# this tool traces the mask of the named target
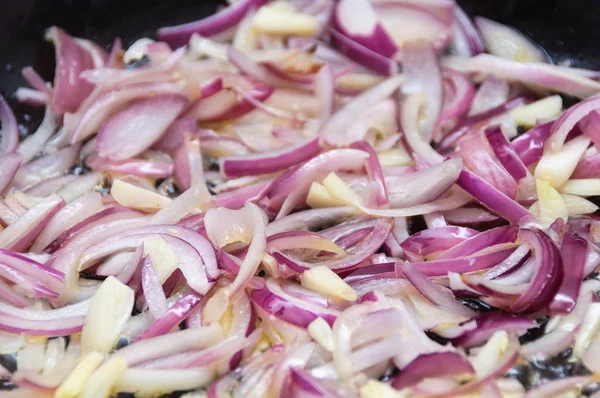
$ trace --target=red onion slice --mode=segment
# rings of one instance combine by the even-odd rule
[[[536,263],[536,268],[527,291],[511,306],[511,310],[518,313],[521,312],[538,310],[548,305],[560,287],[564,277],[560,252],[552,240],[544,233],[539,230],[521,229],[519,233],[519,239],[530,244],[532,246]]]
[[[483,38],[486,48],[492,54],[507,59],[522,62],[547,62],[548,58],[541,48],[515,29],[483,17],[476,17],[475,22]]]
[[[300,144],[279,151],[269,152],[253,155],[245,155],[233,157],[228,157],[220,159],[220,168],[223,174],[227,177],[232,177],[249,176],[266,174],[286,169],[297,164],[307,160],[317,154],[321,149],[318,138],[314,138]]]
[[[138,155],[151,146],[156,142],[187,105],[187,99],[179,95],[159,95],[146,100],[139,101],[117,114],[109,120],[98,134],[96,145],[99,156],[118,161],[127,159]]]
[[[241,21],[250,10],[259,8],[267,2],[264,0],[243,0],[223,9],[217,13],[211,16],[198,21],[176,26],[164,27],[158,30],[157,34],[159,39],[167,42],[172,45],[177,47],[185,45],[193,34],[198,34],[205,37],[214,36],[231,28]]]
[[[0,125],[2,128],[2,145],[0,149],[0,152],[4,154],[15,152],[19,143],[19,132],[16,118],[12,110],[4,97],[0,95]]]
[[[255,305],[260,307],[269,314],[295,325],[305,328],[313,321],[320,316],[332,326],[337,318],[338,311],[310,303],[287,294],[278,283],[270,279],[263,288],[250,291],[250,298]]]
[[[497,190],[478,176],[465,168],[464,167],[457,181],[459,186],[472,195],[480,202],[503,218],[512,223],[518,223],[522,220],[526,220],[530,217],[530,213],[519,204],[508,197],[501,192]]]
[[[403,269],[403,274],[413,285],[422,294],[435,304],[447,310],[465,317],[470,318],[476,315],[474,311],[459,303],[451,290],[443,286],[441,286],[430,280],[422,273],[415,268],[409,263],[405,263]]]
[[[355,42],[387,58],[393,58],[397,50],[397,46],[381,24],[370,3],[366,0],[342,0],[336,4],[332,25],[339,32]]]
[[[76,111],[84,99],[91,93],[93,86],[87,82],[80,76],[81,72],[90,69],[94,68],[92,56],[75,42],[68,34],[58,27],[52,26],[46,34],[46,38],[54,43],[56,56],[56,68],[52,101],[52,106],[55,113],[59,114]]]

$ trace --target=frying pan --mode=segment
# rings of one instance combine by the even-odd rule
[[[26,85],[19,73],[24,66],[32,65],[47,81],[52,81],[54,65],[53,47],[43,40],[44,29],[52,25],[58,25],[74,36],[88,38],[108,48],[116,36],[121,37],[126,47],[139,37],[153,35],[158,27],[192,21],[207,16],[214,12],[221,1],[217,0],[2,0],[0,7],[0,92],[9,98],[21,124],[21,134],[26,135],[30,129],[35,129],[41,120],[43,110],[33,110],[14,101],[12,95],[19,86]],[[457,0],[469,15],[481,15],[508,25],[514,26],[544,48],[555,63],[600,70],[600,45],[598,41],[600,30],[600,0]],[[554,364],[535,370],[543,373],[543,377],[563,377],[580,373],[566,362]]]

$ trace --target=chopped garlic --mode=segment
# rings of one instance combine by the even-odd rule
[[[332,196],[329,192],[324,186],[317,182],[313,182],[310,188],[307,198],[306,202],[310,207],[315,208],[321,208],[337,206],[344,206],[347,204],[345,202],[336,198]]]
[[[553,96],[547,97],[529,104],[518,107],[512,110],[511,114],[517,124],[527,127],[534,127],[538,121],[545,121],[553,119],[561,113],[562,109],[562,99],[558,94]]]
[[[573,179],[566,182],[561,186],[559,187],[559,191],[563,193],[582,196],[595,196],[600,195],[600,179]]]
[[[108,398],[111,394],[114,386],[123,375],[128,368],[127,363],[123,357],[115,356],[102,364],[90,377],[87,382],[80,397],[83,398]]]
[[[546,227],[552,224],[557,218],[562,218],[566,221],[569,215],[568,209],[560,193],[548,183],[537,178],[536,183],[540,220]]]
[[[131,314],[134,303],[134,293],[132,289],[122,283],[112,276],[109,276],[98,289],[91,301],[82,332],[81,344],[83,353],[97,352],[106,354],[110,352],[116,344],[123,329]]]
[[[149,235],[143,239],[144,251],[144,256],[149,256],[155,271],[161,284],[165,282],[172,273],[179,267],[180,261],[179,259],[172,249],[170,245],[165,242],[159,235]]]
[[[329,191],[330,195],[348,205],[357,207],[361,205],[361,199],[336,173],[332,172],[323,180],[323,186]]]
[[[403,398],[411,396],[411,393],[408,391],[399,391],[388,385],[379,381],[371,379],[360,389],[360,398]]]
[[[393,148],[386,151],[378,152],[377,156],[379,160],[382,167],[394,167],[409,166],[414,164],[413,160],[406,150],[407,149],[401,148]]]
[[[322,294],[330,298],[350,301],[354,301],[357,299],[357,295],[353,288],[346,283],[336,274],[332,270],[325,266],[318,266],[304,272],[301,276],[301,285],[309,289]]]
[[[293,5],[282,1],[278,1],[268,5],[261,7],[253,18],[252,25],[256,32],[269,35],[279,35],[284,36],[288,35],[303,36],[312,36],[319,32],[319,21],[314,16],[297,12]]]
[[[86,382],[94,370],[102,363],[104,356],[97,352],[90,352],[81,358],[74,368],[57,389],[54,395],[55,398],[75,398],[80,396]]]
[[[557,152],[549,152],[544,154],[538,163],[535,170],[535,177],[546,181],[556,189],[568,181],[580,160],[590,143],[590,139],[585,136],[579,136],[568,142]]]
[[[114,198],[120,205],[148,212],[154,212],[170,204],[172,200],[169,198],[160,194],[124,181],[117,178],[113,182],[110,192]]]
[[[487,342],[478,352],[475,356],[470,358],[471,364],[475,370],[478,377],[482,378],[486,376],[496,368],[498,362],[509,344],[509,337],[507,331],[496,331],[493,335]]]
[[[307,331],[311,338],[312,338],[319,344],[329,352],[333,352],[334,347],[333,340],[333,333],[331,328],[327,322],[323,318],[319,317],[309,324]]]

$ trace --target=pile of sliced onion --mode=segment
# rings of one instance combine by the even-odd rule
[[[45,118],[37,131],[20,141],[18,122],[7,101],[0,96],[0,380],[18,396],[107,398],[122,393],[153,397],[178,390],[190,397],[327,397],[576,396],[591,392],[599,371],[600,332],[597,270],[600,266],[600,228],[595,197],[600,196],[600,85],[597,72],[550,64],[543,50],[517,30],[481,17],[470,18],[451,0],[236,0],[206,19],[159,29],[156,40],[143,37],[125,49],[117,39],[109,55],[99,46],[52,26],[46,35],[56,49],[55,81],[46,83],[30,66],[22,71],[28,86],[17,90],[16,100],[45,109]],[[539,364],[558,355],[581,373],[548,384]],[[561,94],[583,100],[564,110]],[[521,369],[531,372],[526,386],[515,376]]]

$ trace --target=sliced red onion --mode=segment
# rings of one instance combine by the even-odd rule
[[[513,367],[519,358],[519,342],[514,336],[508,335],[508,343],[504,349],[496,365],[487,370],[485,374],[478,375],[478,379],[469,382],[461,385],[446,392],[442,396],[450,397],[453,396],[460,396],[477,389],[484,385],[488,382],[504,375],[512,367]]]
[[[500,127],[497,126],[486,129],[486,136],[489,143],[504,168],[509,172],[516,182],[518,182],[525,178],[530,174],[527,168],[504,135]]]
[[[499,191],[475,174],[465,168],[464,167],[457,181],[459,186],[472,195],[480,202],[503,218],[512,223],[518,223],[522,220],[526,220],[530,217],[530,213],[522,206]]]
[[[244,74],[267,85],[275,87],[296,87],[300,85],[296,84],[292,84],[285,79],[281,78],[276,74],[271,72],[268,68],[254,61],[243,52],[238,50],[233,46],[229,46],[227,49],[227,57],[230,62]]]
[[[587,249],[588,245],[587,241],[572,231],[568,231],[563,237],[560,245],[560,249],[562,260],[561,264],[563,268],[563,278],[556,294],[549,305],[549,310],[555,313],[570,313],[575,306],[580,292],[581,286],[584,276],[584,269],[587,258]]]
[[[121,207],[111,207],[100,211],[90,216],[64,231],[57,237],[47,247],[48,252],[52,254],[78,235],[96,226],[118,220],[137,218],[143,215],[141,212],[127,208]]]
[[[46,36],[47,40],[52,41],[55,47],[56,59],[56,65],[53,94],[52,99],[52,106],[55,113],[59,114],[76,111],[84,99],[91,93],[93,86],[80,76],[81,72],[94,67],[93,60],[90,54],[75,42],[68,34],[58,27],[54,26],[47,31]]]
[[[429,8],[432,4],[423,4],[420,2],[411,2],[381,1],[374,4],[375,11],[387,31],[402,51],[408,43],[420,40],[430,43],[437,49],[444,48],[451,35],[451,29],[454,17],[452,8],[448,7],[449,3],[433,3],[433,7]],[[440,6],[438,10],[436,6]]]
[[[541,337],[522,346],[521,351],[522,356],[530,360],[538,359],[547,359],[557,354],[571,346],[575,340],[577,332],[581,326],[585,315],[593,299],[591,291],[582,291],[577,304],[573,311],[568,315],[561,319],[556,327]]]
[[[201,20],[177,26],[164,27],[158,30],[157,34],[160,40],[165,41],[173,46],[178,47],[185,45],[193,34],[198,34],[205,37],[215,36],[233,27],[242,20],[250,10],[259,8],[267,2],[264,0],[243,0],[223,9],[215,14]]]
[[[46,179],[56,177],[66,173],[75,163],[79,154],[80,144],[66,147],[56,152],[48,154],[32,161],[20,168],[15,175],[15,185],[22,187],[27,187],[40,182]]]
[[[424,108],[421,112],[421,116],[419,124],[421,135],[426,142],[429,142],[435,132],[434,129],[437,124],[442,109],[443,101],[443,88],[442,75],[437,60],[437,56],[433,48],[430,44],[423,42],[408,42],[403,46],[402,53],[402,62],[403,70],[406,80],[402,87],[402,92],[406,94],[413,94],[420,93],[425,97]]]
[[[214,250],[208,241],[198,233],[183,227],[175,225],[153,225],[129,230],[119,233],[99,244],[88,247],[81,257],[80,262],[80,267],[84,268],[96,260],[125,247],[138,247],[144,237],[153,234],[158,234],[170,244],[175,245],[181,250],[180,254],[186,258],[180,258],[180,266],[190,285],[204,294],[207,282],[206,275],[215,280],[220,274],[218,269]],[[194,285],[195,279],[199,285]],[[192,248],[193,254],[189,253]],[[185,260],[190,261],[188,265]]]
[[[273,252],[272,255],[279,263],[284,264],[296,272],[301,273],[315,266],[325,266],[333,270],[337,273],[350,270],[356,267],[375,252],[386,240],[391,230],[391,225],[386,219],[380,219],[367,237],[363,239],[361,243],[355,247],[348,256],[337,259],[327,260],[317,263],[310,263],[296,259],[288,255],[281,252]]]
[[[324,65],[316,75],[314,81],[314,88],[315,95],[319,98],[321,110],[318,119],[323,122],[333,114],[335,110],[335,77],[332,69],[330,65]]]
[[[0,192],[3,192],[10,185],[18,170],[21,165],[21,155],[14,153],[0,154]]]
[[[353,149],[337,149],[320,154],[307,162],[296,170],[291,170],[283,174],[273,183],[272,188],[267,195],[270,204],[275,207],[281,206],[279,217],[288,213],[305,200],[308,191],[313,181],[320,181],[332,171],[342,170],[354,170],[362,168],[368,154],[362,151]]]
[[[233,157],[227,157],[220,160],[220,167],[223,174],[227,177],[237,177],[241,176],[266,174],[286,169],[292,166],[311,158],[319,152],[321,148],[318,139],[314,138],[303,143],[292,147],[277,151],[258,154]]]
[[[45,82],[41,76],[37,73],[33,67],[27,66],[22,69],[21,73],[23,77],[32,88],[40,92],[47,94],[48,96],[52,96],[52,89],[50,84]]]
[[[520,62],[547,62],[548,58],[541,48],[515,29],[483,17],[476,17],[475,22],[483,38],[486,48],[492,54],[507,59]]]
[[[474,370],[471,365],[464,357],[457,353],[451,352],[439,352],[441,353],[422,354],[412,361],[409,365],[402,369],[400,374],[394,378],[392,385],[394,388],[400,390],[415,384],[426,378],[434,377],[453,376],[458,375],[473,374]],[[431,366],[434,362],[436,366]]]
[[[521,135],[511,142],[511,144],[518,155],[526,166],[536,163],[542,157],[544,145],[551,133],[551,127],[553,126],[553,122],[546,122],[548,123],[541,124],[525,133]]]
[[[319,317],[323,318],[330,326],[333,325],[339,312],[337,310],[321,306],[315,305],[314,302],[309,302],[295,297],[285,292],[279,284],[274,279],[269,279],[263,288],[252,290],[250,293],[250,298],[255,305],[260,307],[269,314],[285,321],[303,328],[307,328],[310,323]]]
[[[23,163],[26,163],[33,159],[37,153],[41,150],[43,146],[55,131],[56,130],[57,122],[56,117],[51,110],[50,107],[46,107],[44,118],[35,133],[25,138],[19,146],[19,153],[21,156]]]
[[[165,312],[165,313],[153,322],[139,337],[136,341],[148,339],[166,334],[180,323],[185,320],[188,315],[200,304],[202,297],[197,292],[190,291]]]
[[[389,202],[383,171],[377,154],[371,145],[366,140],[353,143],[351,147],[363,151],[369,154],[365,166],[369,178],[375,183],[377,188],[374,203],[376,207],[388,204]]]
[[[266,230],[267,236],[271,236],[278,233],[296,230],[308,230],[322,227],[348,218],[357,211],[351,207],[334,207],[332,208],[314,209],[297,212],[273,221],[267,225]]]
[[[118,161],[127,159],[138,155],[148,148],[163,135],[169,125],[175,120],[187,104],[187,99],[179,95],[158,95],[146,100],[139,101],[117,114],[109,120],[98,134],[96,145],[99,156]],[[143,130],[143,135],[137,134]]]
[[[347,104],[339,111],[334,114],[320,129],[320,134],[326,141],[332,145],[346,145],[351,143],[348,136],[347,131],[350,127],[358,114],[373,105],[390,96],[403,82],[403,77],[399,76],[395,76],[362,93]]]
[[[134,159],[123,161],[113,162],[103,158],[94,157],[86,163],[95,171],[103,171],[116,174],[131,175],[139,177],[160,178],[167,178],[173,174],[173,163],[168,161],[162,161],[140,160]]]
[[[101,129],[106,120],[121,110],[133,101],[163,94],[171,94],[175,95],[184,93],[181,85],[175,83],[165,82],[159,82],[157,83],[137,83],[123,86],[103,93],[96,98],[85,108],[81,114],[74,114],[78,118],[72,123],[74,127],[72,131],[71,142],[74,143],[84,140]]]
[[[19,144],[19,132],[16,118],[8,103],[3,96],[0,95],[0,125],[2,128],[2,144],[0,150],[1,153],[5,154],[15,152]]]
[[[405,253],[410,256],[413,260],[422,259],[428,257],[433,254],[447,250],[466,240],[473,237],[479,233],[475,230],[463,227],[448,226],[446,227],[430,228],[414,234],[407,238],[400,244]]]
[[[459,141],[461,152],[461,156],[472,171],[495,188],[510,198],[515,199],[517,195],[517,184],[515,180],[512,176],[499,162],[481,134],[473,133],[475,134],[468,134]]]
[[[598,91],[600,87],[600,83],[584,77],[555,68],[550,65],[539,63],[522,63],[501,58],[487,54],[480,54],[476,56],[466,60],[462,67],[455,63],[449,62],[445,63],[445,66],[462,71],[470,73],[481,73],[487,75],[492,75],[505,80],[537,85],[541,87],[582,98],[588,98]]]
[[[418,124],[420,110],[422,103],[421,95],[417,94],[414,94],[407,97],[404,101],[400,115],[401,125],[410,148],[422,159],[431,165],[443,162],[444,161],[444,157],[434,150],[421,134]]]
[[[422,294],[432,302],[447,310],[465,317],[470,318],[477,314],[472,310],[459,303],[450,289],[439,285],[430,280],[408,262],[404,264],[403,270],[403,274],[413,285]]]
[[[398,67],[396,63],[391,59],[380,54],[354,41],[354,40],[335,29],[331,28],[330,33],[335,47],[343,54],[355,62],[380,74],[387,76],[391,76],[397,73]]]
[[[490,268],[505,260],[514,250],[513,246],[505,247],[508,245],[498,245],[499,247],[487,250],[483,253],[464,258],[460,258],[441,260],[436,260],[424,262],[417,262],[411,263],[415,268],[430,277],[437,276],[445,276],[452,272],[456,273],[473,272],[479,271]],[[395,263],[399,266],[396,269],[397,274],[401,276],[403,271],[399,268],[401,264]]]
[[[484,51],[485,49],[484,45],[480,36],[472,21],[459,5],[455,5],[454,12],[456,22],[455,29],[454,49],[459,56],[471,56],[476,55]]]
[[[474,320],[476,323],[476,328],[472,330],[468,330],[453,340],[453,344],[468,348],[481,344],[488,340],[494,333],[500,330],[514,332],[520,335],[524,333],[528,329],[537,327],[537,323],[529,318],[522,317],[494,312],[492,313],[486,313],[478,315]]]
[[[551,381],[530,390],[529,390],[525,396],[527,398],[541,398],[553,395],[574,393],[573,390],[581,391],[587,384],[592,383],[593,379],[591,376],[571,376],[563,379]]]
[[[75,304],[71,304],[58,309],[54,309],[43,311],[38,311],[29,309],[17,308],[0,302],[0,329],[6,332],[16,334],[25,334],[35,336],[46,336],[50,337],[59,336],[65,336],[80,332],[83,326],[85,320],[85,316],[91,300],[87,300]]]
[[[194,134],[197,130],[196,121],[191,118],[187,118],[183,117],[173,122],[168,129],[166,133],[162,136],[160,140],[153,145],[153,148],[159,150],[170,153],[175,151],[183,141],[184,136],[187,134]]]
[[[44,228],[37,237],[31,248],[31,252],[41,252],[60,236],[63,231],[65,231],[96,213],[102,209],[101,194],[96,192],[91,192],[70,203],[58,211],[48,222]]]
[[[570,132],[577,124],[580,121],[596,109],[600,108],[600,99],[596,97],[592,97],[573,106],[564,112],[552,125],[550,132],[550,136],[545,145],[545,150],[557,151],[561,148]],[[589,128],[587,131],[591,131]]]
[[[442,71],[442,75],[444,79],[443,86],[444,92],[442,109],[438,119],[437,125],[434,130],[437,134],[433,137],[436,142],[440,141],[442,133],[440,129],[447,126],[451,127],[455,124],[455,120],[466,114],[470,107],[475,95],[475,88],[473,83],[466,77],[462,74],[448,69]]]
[[[142,261],[141,276],[141,284],[143,291],[145,300],[150,312],[155,319],[158,319],[165,314],[168,309],[167,302],[163,288],[153,267],[150,257],[146,256]]]
[[[519,229],[517,226],[503,226],[487,230],[465,240],[449,249],[437,257],[438,260],[465,257],[476,253],[489,247],[496,245],[516,242]]]
[[[0,247],[17,252],[24,251],[29,248],[38,235],[50,220],[65,204],[64,200],[58,195],[50,195],[29,210],[15,222],[1,232],[0,233]]]
[[[200,141],[196,139],[189,139],[187,136],[183,141],[181,145],[177,150],[175,156],[175,163],[173,176],[176,184],[183,191],[188,190],[192,185],[204,183],[203,162],[200,149],[201,150]]]
[[[336,4],[332,22],[332,26],[339,32],[351,40],[368,49],[387,58],[393,58],[397,50],[397,46],[379,21],[369,1],[365,0],[342,0]]]
[[[538,310],[547,306],[551,301],[560,287],[564,276],[562,261],[559,250],[551,239],[544,233],[539,230],[521,229],[519,232],[519,241],[528,243],[532,246],[536,263],[535,271],[527,291],[511,306],[511,310],[518,313],[521,312]]]
[[[17,100],[21,103],[23,103],[33,107],[45,107],[49,105],[51,101],[51,97],[46,94],[42,92],[26,88],[21,87],[16,90],[14,95]]]
[[[512,109],[525,104],[529,102],[529,97],[518,96],[486,111],[469,116],[462,120],[454,129],[443,137],[438,148],[441,151],[448,151],[456,145],[457,141],[474,127],[480,128],[490,124],[494,124],[494,121],[502,116],[506,116],[507,112]]]

